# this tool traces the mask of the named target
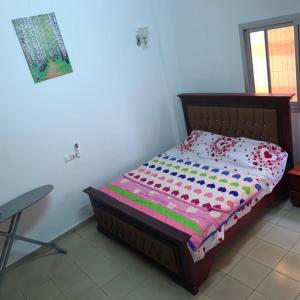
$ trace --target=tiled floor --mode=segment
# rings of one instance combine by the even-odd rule
[[[291,202],[285,202],[273,208],[244,231],[228,246],[219,254],[215,262],[215,266],[209,278],[201,287],[198,295],[193,296],[171,281],[169,277],[153,265],[126,248],[98,233],[94,221],[82,227],[61,240],[59,244],[68,250],[68,255],[58,255],[49,252],[26,259],[23,263],[9,270],[0,289],[0,300],[24,299],[37,300],[59,300],[64,299],[81,300],[106,299],[147,300],[162,299],[167,300],[186,299],[205,300],[214,299],[218,300],[265,299],[285,300],[300,299],[300,209],[292,207]]]

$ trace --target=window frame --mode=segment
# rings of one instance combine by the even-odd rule
[[[269,68],[269,63],[268,40],[267,31],[265,30],[280,28],[290,26],[294,26],[295,53],[296,65],[296,73],[297,89],[298,97],[297,101],[291,103],[292,112],[300,112],[300,48],[299,50],[300,42],[300,13],[288,15],[267,19],[246,23],[239,25],[240,40],[241,44],[244,79],[246,92],[255,93],[254,77],[253,70],[251,50],[250,39],[250,32],[265,31],[266,49],[266,55],[268,71],[268,77],[269,91],[271,91],[271,84]]]

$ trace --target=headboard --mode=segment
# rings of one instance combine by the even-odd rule
[[[289,165],[293,167],[293,150],[291,120],[290,101],[293,95],[279,95],[271,94],[267,95],[257,94],[181,94],[177,96],[182,100],[183,108],[188,135],[193,130],[197,129],[211,132],[227,136],[238,137],[243,137],[270,142],[280,145],[289,155]]]

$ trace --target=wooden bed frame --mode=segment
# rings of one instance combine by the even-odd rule
[[[122,241],[157,263],[167,270],[175,281],[193,294],[197,293],[199,287],[207,278],[213,262],[215,254],[245,226],[259,214],[273,201],[278,197],[278,193],[286,194],[285,175],[283,179],[272,193],[266,196],[254,207],[250,213],[241,219],[225,233],[225,240],[209,251],[201,261],[194,262],[187,245],[189,235],[138,211],[91,187],[83,191],[89,195],[98,224],[98,230],[103,233],[118,240]],[[290,111],[290,100],[293,95],[266,95],[244,94],[182,94],[178,96],[182,101],[184,114],[188,133],[195,129],[200,129],[229,136],[240,136],[273,142],[279,145],[289,153],[287,170],[293,166],[293,150]]]

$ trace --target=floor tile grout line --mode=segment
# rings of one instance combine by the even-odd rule
[[[300,294],[300,290],[299,292],[294,299],[295,300],[297,299]]]
[[[85,271],[85,270],[80,267],[81,266],[75,261],[72,262],[84,273],[86,277],[94,283],[109,299],[112,299],[105,291],[102,287],[102,286],[97,283],[90,275],[91,274]],[[122,270],[117,274],[114,277],[108,281],[103,284],[105,284],[109,282],[117,276],[122,272]]]
[[[276,268],[285,257],[289,254],[290,254],[290,251],[287,250],[287,251],[284,255],[275,266],[276,267],[272,267],[265,265],[264,264],[257,261],[256,261],[250,257],[246,256],[248,259],[259,264],[268,268],[271,269],[271,272],[274,271],[279,273],[291,279],[300,283],[300,280],[298,280],[281,272],[277,270],[276,269]],[[296,255],[298,254],[292,252],[291,254],[293,254],[299,257],[300,259],[300,255]]]
[[[272,272],[276,272],[288,278],[294,280],[292,281],[297,281],[299,284],[300,282],[282,273],[277,271],[278,270],[272,270],[268,275]],[[264,282],[267,277],[259,284],[260,285],[256,287],[254,291],[257,291],[257,288]],[[259,293],[261,294],[269,299],[270,299],[269,297],[264,294],[260,292]],[[297,295],[300,293],[300,288],[299,286],[299,291]]]
[[[59,285],[58,287],[54,279],[52,278],[50,278],[51,281],[57,289],[64,297],[65,299],[69,299],[68,298],[65,294],[64,291],[59,288]]]
[[[293,245],[294,247],[296,243],[299,242],[300,238],[300,232],[290,230],[290,229],[279,226],[278,227],[284,228],[282,229],[286,229],[295,233],[298,233],[299,234],[299,238],[296,240],[291,248],[287,249],[280,246],[279,245],[266,240],[263,239],[265,238],[261,238],[261,240],[265,242],[276,246],[281,248],[285,250],[289,250],[288,251],[293,248]]]
[[[278,273],[294,281],[295,281],[300,284],[300,280],[298,280],[290,276],[279,271],[274,269],[273,271]],[[300,291],[300,286],[299,288],[299,293]]]
[[[254,288],[248,285],[242,281],[234,277],[229,273],[228,274],[230,277],[239,281],[253,290],[254,290],[260,285],[263,283],[263,282],[273,270],[271,268],[267,268],[269,269],[268,272],[262,280],[256,287],[256,288]]]
[[[15,283],[18,288],[18,289],[24,298],[27,300],[28,298],[26,294],[23,289],[15,279],[15,275],[14,277],[14,281]],[[47,281],[45,282],[50,281],[51,281],[51,278],[47,272],[44,272],[45,277],[46,275]]]
[[[225,275],[223,279],[218,283],[219,285],[221,281],[224,280],[224,279],[225,278],[228,277],[236,281],[250,289],[251,289],[251,293],[249,295],[254,291],[254,289],[240,280],[236,278],[235,278],[229,274],[225,274]],[[208,296],[212,298],[213,297],[208,294],[205,294]]]
[[[266,275],[262,281],[256,286],[257,287],[253,289],[253,292],[257,291],[258,287],[262,285],[263,283],[267,278],[273,271],[272,268]],[[267,297],[267,296],[263,294],[265,296],[268,298],[270,297]],[[261,292],[260,294],[262,294]]]
[[[254,262],[266,267],[270,270],[264,278],[254,290],[256,290],[258,286],[260,286],[263,282],[268,276],[272,272],[276,272],[290,279],[299,283],[300,283],[300,280],[298,280],[292,277],[277,270],[276,269],[276,268],[280,263],[289,253],[288,249],[287,252],[285,254],[276,265],[275,267],[270,267],[258,262],[247,256],[243,256]],[[230,273],[239,263],[243,258],[242,258],[227,272],[229,273],[225,273],[225,276],[228,275],[232,278],[237,280],[241,282],[245,285],[253,289],[253,288],[248,285],[247,284],[232,276]],[[294,254],[297,255],[300,259],[300,255]],[[221,269],[218,270],[222,271]],[[300,289],[299,292],[300,294]]]

